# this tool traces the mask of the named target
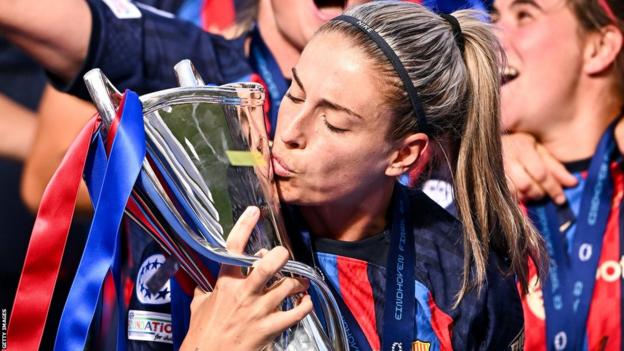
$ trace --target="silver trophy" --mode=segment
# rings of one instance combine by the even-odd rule
[[[141,97],[147,152],[138,181],[135,185],[126,214],[157,241],[174,262],[170,267],[181,267],[206,292],[213,288],[202,266],[207,261],[249,268],[259,257],[252,256],[262,248],[269,249],[279,244],[291,250],[282,218],[272,171],[269,140],[265,129],[263,106],[265,94],[261,85],[253,83],[239,83],[213,87],[206,87],[189,60],[185,60],[174,66],[180,87],[151,93]],[[327,284],[314,268],[290,259],[280,274],[308,278],[321,303],[314,308],[323,315],[324,327],[315,313],[310,314],[297,325],[286,331],[265,349],[273,350],[349,350],[338,305]],[[122,96],[97,68],[85,74],[84,79],[103,122],[101,132],[105,134],[113,121]],[[253,232],[244,255],[230,253],[225,248],[225,241],[233,225],[245,209],[252,204],[261,210],[260,219]],[[282,308],[286,309],[296,303],[296,297],[283,301]]]

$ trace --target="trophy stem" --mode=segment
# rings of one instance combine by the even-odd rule
[[[192,63],[189,59],[184,59],[178,63],[174,66],[174,70],[180,87],[197,87],[206,86],[202,78]]]
[[[116,112],[121,101],[122,95],[112,84],[102,72],[101,70],[96,68],[89,71],[83,76],[86,85],[90,95],[96,107],[106,129],[108,129],[111,125],[116,116]]]

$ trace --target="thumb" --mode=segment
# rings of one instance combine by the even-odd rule
[[[259,214],[260,212],[258,208],[254,206],[249,206],[237,221],[228,236],[226,243],[226,249],[233,253],[240,254],[244,253],[244,251],[250,236],[259,218]]]

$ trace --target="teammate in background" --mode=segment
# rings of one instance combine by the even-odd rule
[[[512,186],[527,198],[548,194],[552,197],[542,202],[525,201],[530,216],[546,240],[551,262],[548,279],[539,281],[532,275],[530,292],[524,300],[526,339],[526,350],[620,350],[624,346],[622,338],[623,319],[621,255],[624,242],[620,210],[624,186],[621,159],[614,136],[616,124],[622,119],[624,54],[622,50],[624,5],[621,1],[601,0],[538,0],[532,1],[496,0],[494,14],[507,56],[505,83],[502,88],[502,119],[504,129],[517,133],[504,137],[506,168]],[[562,192],[559,183],[567,187]]]

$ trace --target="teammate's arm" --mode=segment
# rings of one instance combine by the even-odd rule
[[[178,86],[172,67],[182,59],[190,59],[207,83],[222,84],[236,80],[251,73],[244,50],[244,40],[227,40],[223,37],[205,32],[190,22],[178,19],[171,14],[129,1],[121,1],[128,11],[123,11],[100,0],[1,0],[0,5],[0,31],[6,32],[9,39],[22,47],[52,74],[53,82],[58,89],[85,99],[89,98],[81,76],[92,68],[100,68],[119,90],[131,89],[141,94]]]
[[[0,5],[0,32],[15,44],[19,46],[49,71],[60,78],[68,81],[74,78],[80,70],[87,54],[91,32],[92,16],[86,1],[82,0],[1,0]]]

